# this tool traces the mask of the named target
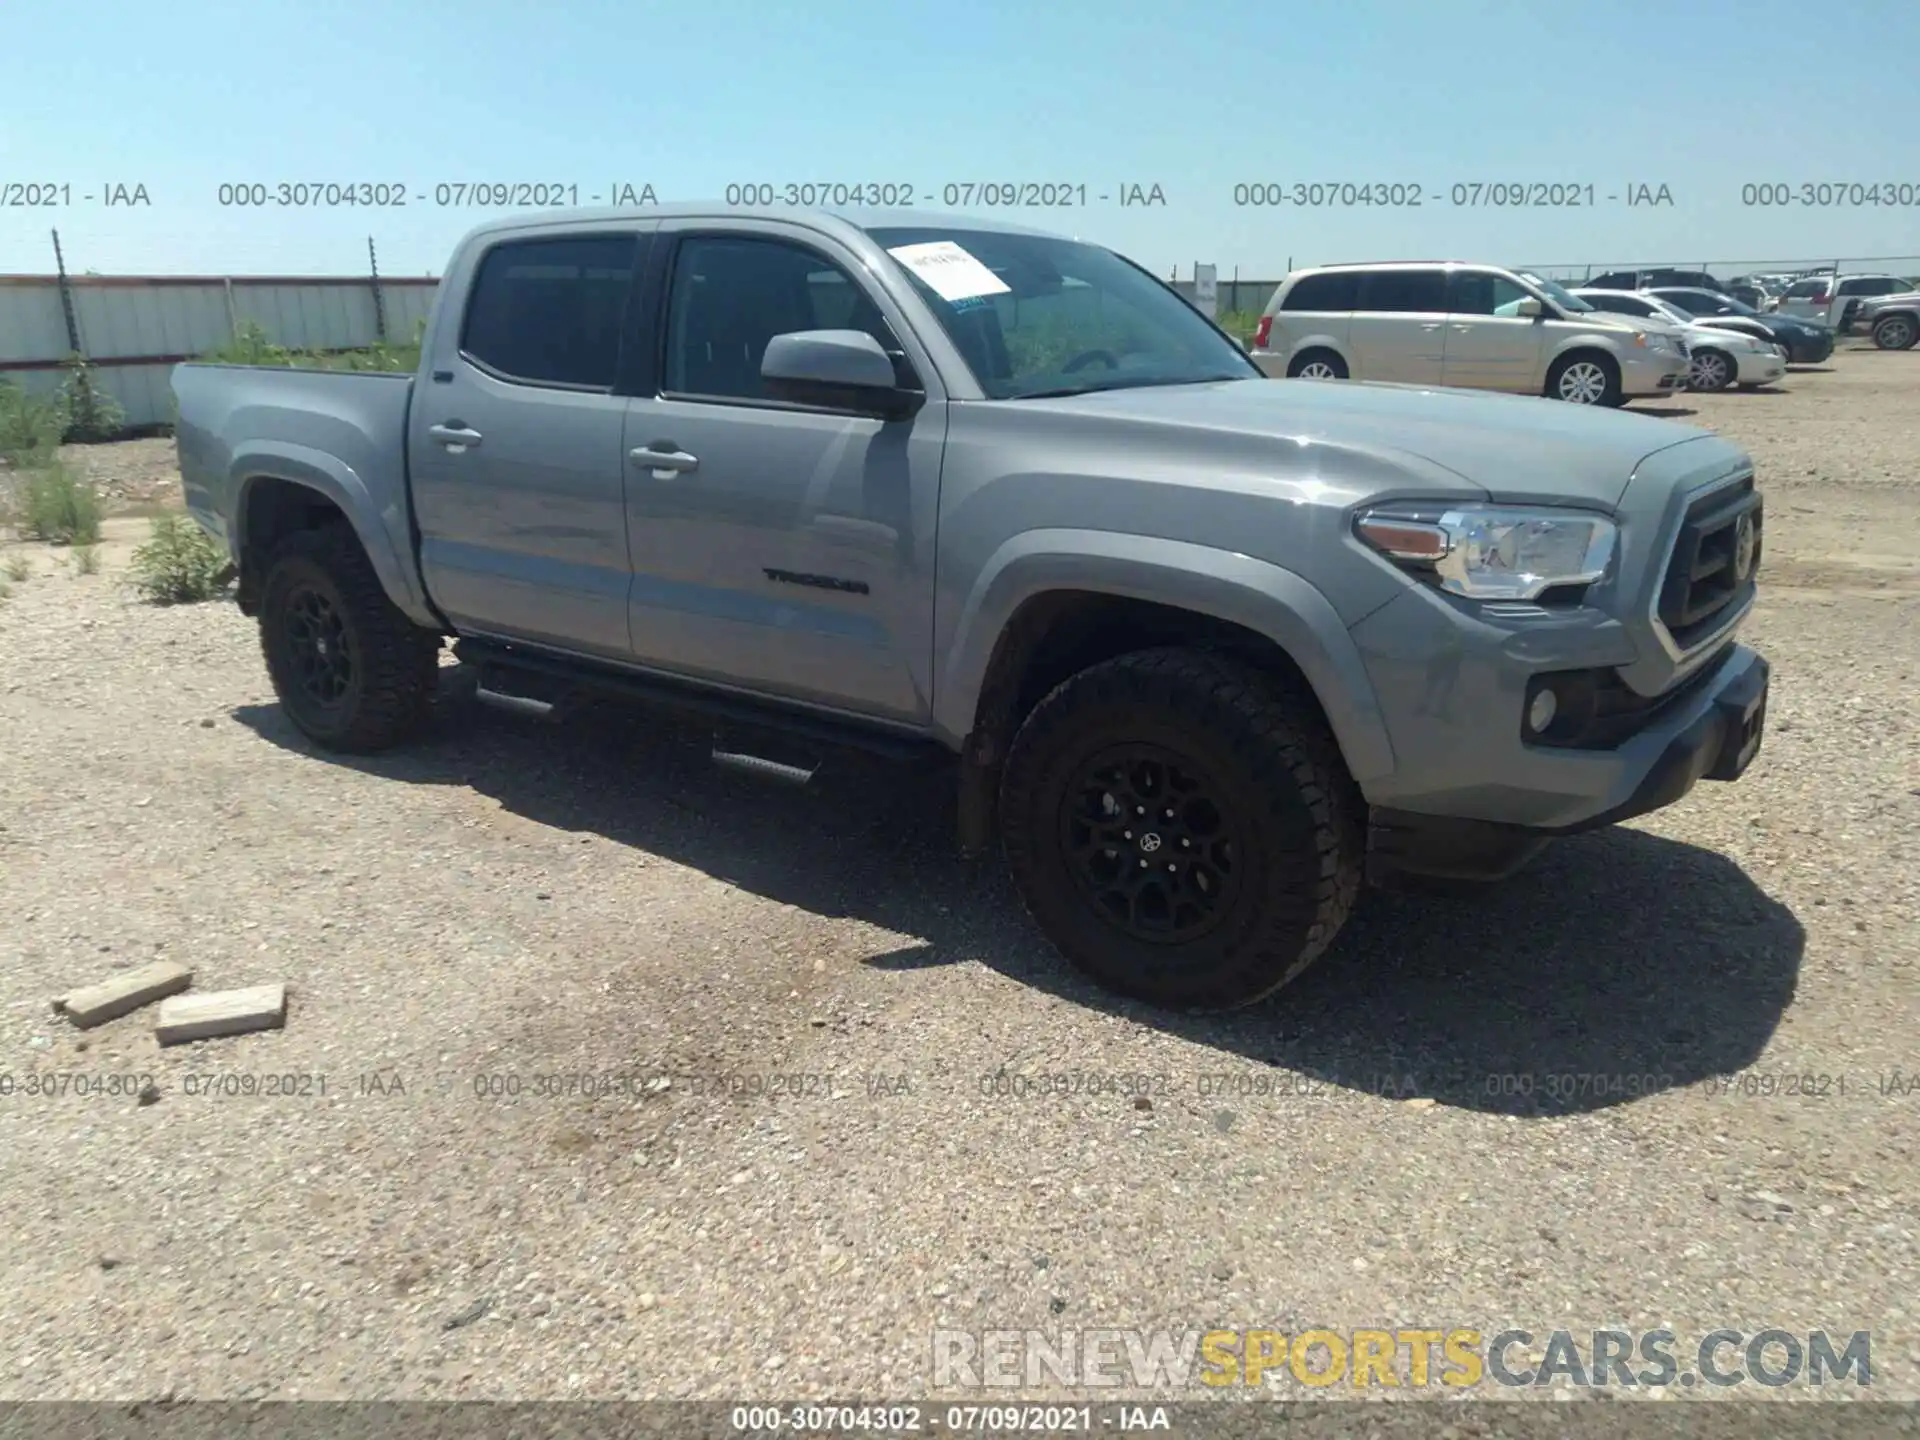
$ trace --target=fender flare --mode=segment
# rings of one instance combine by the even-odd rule
[[[379,511],[365,482],[348,464],[325,451],[284,441],[262,440],[248,442],[233,453],[230,464],[235,496],[232,550],[237,561],[246,542],[249,503],[261,480],[279,480],[311,489],[331,502],[345,516],[368,557],[389,600],[417,625],[438,630],[445,624],[433,611],[419,582],[416,567],[409,563],[412,551],[410,517],[397,503]]]
[[[1060,528],[1024,532],[1007,540],[987,561],[959,611],[936,686],[934,721],[940,731],[959,740],[970,734],[999,641],[1022,604],[1050,591],[1082,591],[1169,605],[1242,626],[1275,642],[1299,667],[1326,714],[1353,778],[1360,784],[1392,774],[1395,762],[1387,728],[1370,678],[1347,626],[1324,595],[1299,574],[1246,555],[1191,543],[1107,531]]]

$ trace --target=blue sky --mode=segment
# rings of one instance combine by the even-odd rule
[[[1198,260],[1266,279],[1299,262],[1443,255],[1524,263],[1745,261],[1920,255],[1920,96],[1910,65],[1876,67],[1875,54],[1920,55],[1920,5],[1908,0],[1612,0],[1589,6],[1468,0],[890,0],[396,0],[378,5],[349,0],[95,0],[14,7],[0,137],[0,185],[70,185],[64,209],[0,207],[0,272],[47,272],[57,224],[72,269],[117,273],[361,273],[370,232],[387,273],[429,274],[481,211],[434,205],[436,186],[478,181],[650,186],[661,199],[720,198],[736,182],[893,182],[927,192],[972,181],[1034,181],[1088,187],[1085,207],[997,213],[1110,244],[1165,274]],[[237,209],[218,204],[222,182],[396,183],[406,208]],[[1410,185],[1426,196],[1420,208],[1236,206],[1235,184],[1324,181]],[[1907,206],[1743,206],[1742,184],[1833,181],[1906,186]],[[1531,181],[1594,188],[1594,208],[1497,208],[1451,205],[1453,185]],[[82,196],[144,184],[150,206],[111,209]],[[1126,208],[1097,196],[1159,185],[1165,204]],[[1671,205],[1627,206],[1635,185],[1670,187]]]

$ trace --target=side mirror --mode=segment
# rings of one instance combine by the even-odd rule
[[[895,419],[913,413],[924,397],[899,387],[892,360],[872,335],[860,330],[822,330],[785,333],[769,340],[760,370],[771,396],[779,400]]]
[[[1517,302],[1514,313],[1518,318],[1538,318],[1544,313],[1542,303],[1539,299],[1532,297],[1526,297]]]

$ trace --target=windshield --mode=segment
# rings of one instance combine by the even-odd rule
[[[1760,312],[1729,295],[1695,291],[1688,294],[1684,299],[1693,303],[1685,307],[1691,309],[1695,306],[1709,313],[1724,309],[1743,316],[1759,316]]]
[[[1566,313],[1586,313],[1595,312],[1597,307],[1556,283],[1525,271],[1516,271],[1520,278],[1536,288],[1551,299]]]
[[[895,258],[961,353],[986,396],[997,399],[1035,398],[1121,388],[1263,378],[1246,353],[1168,286],[1106,248],[1052,237],[955,228],[885,227],[868,232]]]
[[[1642,297],[1658,316],[1682,325],[1689,325],[1695,322],[1695,317],[1670,302],[1649,295]]]

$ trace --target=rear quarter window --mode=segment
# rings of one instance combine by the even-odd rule
[[[1285,311],[1350,311],[1358,308],[1360,276],[1350,273],[1326,273],[1303,277],[1283,297],[1281,309]]]

